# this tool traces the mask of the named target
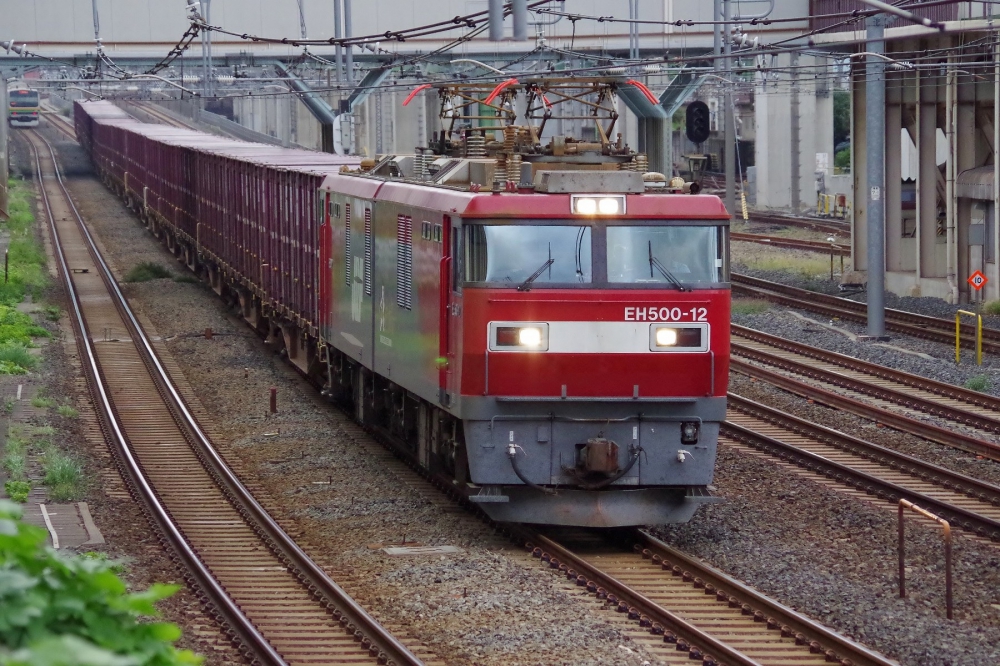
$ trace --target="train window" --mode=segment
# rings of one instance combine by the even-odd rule
[[[652,284],[659,285],[666,284],[686,285],[696,283],[718,283],[724,281],[724,258],[719,226],[615,226],[607,228],[607,261],[608,281],[612,283]]]
[[[397,218],[397,249],[396,272],[397,283],[396,298],[398,306],[408,310],[412,309],[412,293],[413,271],[412,246],[412,217],[400,215]]]
[[[590,226],[466,225],[465,274],[468,282],[491,282],[510,283],[517,286],[532,278],[531,283],[536,285],[548,283],[563,284],[588,283],[592,281],[592,235]]]

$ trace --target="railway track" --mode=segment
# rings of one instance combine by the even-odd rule
[[[36,160],[38,180],[61,273],[69,297],[78,345],[93,399],[105,433],[132,494],[146,507],[150,519],[189,571],[190,581],[252,662],[263,664],[369,663],[374,664],[419,664],[423,662],[372,618],[317,566],[255,501],[211,445],[178,394],[97,249],[62,182],[53,148],[39,132],[24,132]]]
[[[830,478],[868,495],[874,495],[895,505],[901,499],[906,499],[949,520],[951,525],[1000,543],[1000,488],[900,453],[809,422],[730,393],[728,419],[723,425],[720,440],[727,444],[754,448]]]
[[[730,240],[740,242],[748,242],[782,248],[818,252],[828,254],[832,253],[837,256],[851,256],[851,247],[841,244],[821,241],[803,240],[744,233],[730,232]]]
[[[641,530],[629,530],[611,537],[606,533],[578,530],[551,530],[545,533],[525,532],[524,543],[536,558],[596,596],[608,607],[638,622],[650,632],[642,645],[666,665],[699,663],[705,666],[770,666],[835,664],[861,666],[887,666],[893,662],[770,599],[709,566],[675,550]]]
[[[986,394],[907,373],[732,324],[731,367],[734,371],[772,383],[784,389],[943,445],[963,450],[995,460],[1000,460],[1000,445],[996,442],[1000,431],[1000,399]],[[846,393],[835,393],[812,383],[791,377],[786,373],[842,388]],[[958,427],[943,427],[921,418],[922,414],[950,421]],[[780,369],[780,373],[762,366]]]
[[[817,231],[844,235],[849,237],[851,232],[849,220],[842,220],[794,216],[754,212],[749,215],[749,223],[773,225],[789,226]]]
[[[731,277],[733,293],[739,293],[835,318],[862,323],[867,321],[866,303],[805,290],[757,278],[734,273]],[[891,331],[933,341],[954,344],[955,336],[955,321],[886,308],[886,328]],[[983,328],[983,353],[1000,353],[1000,330]],[[975,325],[963,322],[960,327],[962,345],[973,349],[975,345]]]

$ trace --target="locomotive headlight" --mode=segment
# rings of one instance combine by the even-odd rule
[[[678,338],[676,329],[668,328],[660,328],[656,330],[655,337],[656,345],[662,347],[672,346],[676,344]]]
[[[526,327],[518,329],[518,341],[521,346],[536,348],[540,346],[542,341],[542,332],[540,328],[530,327]]]
[[[625,213],[625,208],[626,198],[621,196],[579,195],[573,195],[571,198],[571,209],[574,214],[587,216],[604,215],[617,215]]]
[[[597,200],[592,198],[579,198],[575,200],[575,213],[583,215],[593,215],[597,212],[598,208]]]
[[[598,201],[597,208],[602,215],[614,215],[619,213],[619,200],[615,198],[603,198]]]
[[[549,346],[549,324],[540,322],[491,322],[489,326],[489,351],[498,351],[542,352],[547,351]]]

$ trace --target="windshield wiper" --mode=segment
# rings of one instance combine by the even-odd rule
[[[648,253],[650,268],[650,276],[654,278],[653,268],[655,267],[662,275],[668,281],[681,292],[687,292],[692,290],[684,286],[652,253],[651,241],[648,241]]]
[[[554,260],[551,255],[551,243],[548,244],[548,258],[536,271],[517,287],[517,291],[529,291],[531,283],[535,281],[540,275],[554,263]]]

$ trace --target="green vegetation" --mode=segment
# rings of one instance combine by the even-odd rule
[[[135,283],[149,281],[156,279],[168,278],[172,277],[172,273],[162,266],[153,262],[141,262],[125,275],[124,282]]]
[[[199,284],[201,282],[195,275],[189,274],[181,274],[174,278],[174,281],[178,283]]]
[[[61,316],[61,310],[58,306],[48,305],[50,306],[45,306],[44,310],[46,318],[50,321],[58,321]]]
[[[845,148],[835,153],[834,160],[834,166],[838,173],[850,173],[851,161],[851,148]]]
[[[58,415],[67,418],[74,418],[78,416],[78,411],[74,408],[68,405],[61,405],[56,410]]]
[[[51,448],[43,457],[44,483],[49,489],[49,499],[56,501],[67,501],[77,498],[82,492],[83,471],[79,462],[55,449]]]
[[[12,178],[9,182],[9,204],[10,218],[7,225],[10,237],[7,256],[9,265],[8,278],[0,284],[0,374],[25,374],[35,366],[35,359],[27,353],[26,348],[32,344],[32,338],[51,336],[49,332],[34,324],[30,316],[17,310],[16,306],[29,293],[37,297],[48,282],[45,270],[45,254],[33,231],[34,217],[31,203],[32,195],[25,184]]]
[[[117,574],[125,573],[124,572],[126,568],[124,563],[122,561],[112,560],[105,552],[88,551],[78,555],[82,558],[94,560],[108,564],[111,571]]]
[[[982,306],[982,313],[988,315],[1000,315],[1000,300],[995,301],[991,301],[985,302]]]
[[[17,481],[9,480],[4,483],[4,490],[8,497],[14,502],[21,504],[27,501],[31,488],[30,483],[23,481]]]
[[[55,406],[56,402],[54,399],[40,396],[37,396],[31,400],[32,407],[33,406],[40,409],[47,409]]]
[[[964,387],[970,390],[982,392],[986,391],[989,386],[989,377],[983,373],[972,377],[966,381]]]
[[[143,618],[156,615],[155,603],[174,594],[180,586],[155,584],[146,591],[128,594],[125,583],[113,572],[113,563],[90,557],[68,557],[45,547],[46,531],[20,522],[21,512],[17,505],[0,500],[0,625],[0,666],[177,666],[201,663],[202,659],[189,651],[176,649],[173,644],[181,635],[180,629],[171,623],[149,622]]]
[[[850,136],[851,109],[850,92],[846,91],[835,91],[833,95],[833,138],[834,146],[848,140]]]
[[[9,206],[10,218],[6,225],[10,235],[8,250],[9,273],[7,281],[0,283],[0,303],[10,306],[14,306],[23,300],[28,292],[37,297],[49,281],[45,269],[45,254],[33,231],[34,217],[31,203],[33,195],[23,182],[12,178],[9,182]]]
[[[732,314],[748,315],[764,313],[770,309],[770,303],[766,300],[750,298],[738,298],[732,300],[731,307]]]

